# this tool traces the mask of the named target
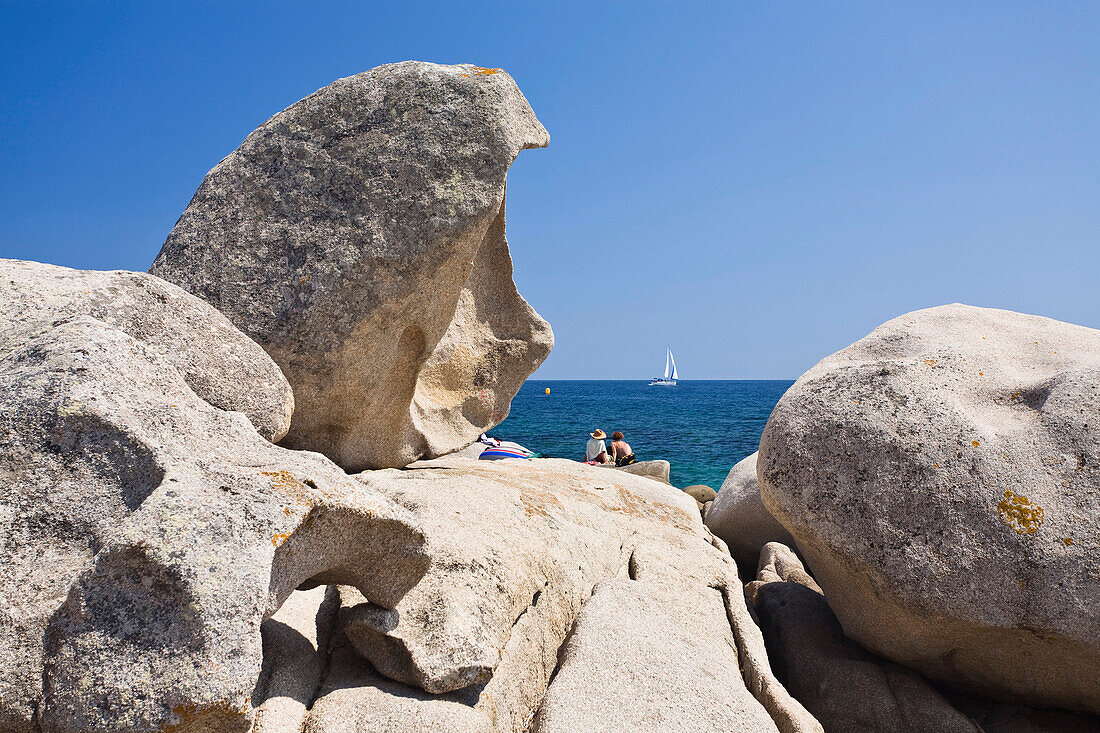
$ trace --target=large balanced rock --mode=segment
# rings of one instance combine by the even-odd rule
[[[268,390],[272,365],[243,364],[237,379],[242,395],[215,394],[218,408],[203,398],[230,365],[207,359],[200,351],[248,360],[247,338],[230,328],[220,328],[211,308],[197,301],[176,314],[134,313],[125,277],[118,281],[119,312],[104,303],[103,320],[78,313],[85,305],[60,305],[56,321],[28,316],[0,322],[0,639],[0,730],[69,733],[97,731],[247,730],[262,663],[261,625],[297,587],[336,582],[354,585],[375,605],[392,608],[425,571],[428,560],[415,518],[317,454],[286,451],[262,438],[242,413],[219,408],[250,404],[247,389]],[[159,334],[150,345],[128,333],[143,324],[171,324],[176,348],[195,353],[166,353]],[[154,294],[145,302],[150,309],[176,309],[189,297],[171,287],[159,306],[155,280],[138,277]],[[12,299],[7,285],[0,294],[0,313],[13,312]]]
[[[707,512],[705,521],[708,528],[726,543],[732,555],[742,568],[754,568],[762,548],[769,542],[778,542],[792,546],[794,542],[790,534],[768,511],[761,500],[757,476],[757,452],[736,463],[729,473],[712,505]]]
[[[778,403],[764,430],[759,455],[760,490],[766,507],[791,532],[847,636],[879,654],[962,689],[1060,707],[1100,711],[1100,449],[1100,331],[1007,311],[953,305],[914,312],[884,324],[864,339],[824,360],[800,378]]]
[[[34,335],[49,330],[55,323],[81,315],[89,315],[131,336],[174,366],[196,394],[215,407],[243,412],[264,437],[274,442],[284,437],[289,427],[294,404],[291,388],[281,371],[255,342],[243,336],[220,312],[177,286],[147,274],[123,271],[84,271],[28,261],[0,260],[0,314],[0,352],[11,350]]]
[[[434,562],[422,581],[390,612],[346,594],[343,635],[376,671],[409,687],[400,695],[392,682],[384,689],[366,673],[355,673],[356,685],[326,682],[306,730],[326,730],[323,716],[361,721],[345,730],[527,731],[537,710],[536,730],[751,730],[812,731],[821,729],[772,677],[759,631],[750,619],[734,562],[702,526],[693,498],[649,479],[557,459],[487,462],[449,456],[410,469],[367,472],[356,477],[412,511],[424,527]],[[406,714],[409,728],[385,727],[377,719],[394,720]]]
[[[322,452],[348,470],[400,466],[461,448],[506,417],[512,397],[553,346],[550,328],[516,291],[505,233],[505,173],[521,149],[547,146],[549,137],[509,75],[499,70],[404,61],[338,80],[272,117],[210,171],[169,236],[150,271],[206,299],[266,349],[287,375],[295,393],[296,409],[285,445]]]

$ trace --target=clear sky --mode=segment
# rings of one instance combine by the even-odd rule
[[[205,173],[266,118],[337,78],[406,58],[504,68],[514,76],[553,138],[549,149],[523,152],[509,175],[508,228],[519,289],[554,327],[558,344],[537,378],[645,378],[663,368],[665,345],[672,345],[684,378],[791,378],[887,319],[914,309],[956,301],[1040,314],[1100,328],[1100,3],[1092,2],[643,2],[434,3],[0,2],[0,255],[88,268],[146,269]]]

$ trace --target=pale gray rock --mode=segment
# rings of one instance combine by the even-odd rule
[[[40,329],[2,323],[0,382],[0,640],[6,663],[0,667],[0,730],[60,733],[163,730],[246,731],[262,662],[261,626],[299,586],[332,582],[355,584],[375,605],[393,607],[428,567],[421,531],[410,514],[349,477],[321,455],[287,451],[263,439],[242,413],[215,408],[194,392],[183,370],[201,362],[164,354],[115,326],[80,314]],[[197,348],[212,348],[204,320],[176,338]]]
[[[735,641],[726,617],[721,591],[710,588],[675,592],[664,584],[652,585],[624,577],[600,582],[585,605],[562,652],[562,662],[535,721],[534,733],[573,733],[577,731],[624,732],[779,731],[763,706],[748,691],[740,674]]]
[[[795,553],[787,546],[778,542],[769,542],[762,548],[759,559],[757,572],[755,580],[746,585],[746,594],[751,601],[755,602],[755,595],[758,588],[767,583],[784,582],[795,582],[823,595],[823,591],[805,570],[804,566]]]
[[[372,666],[357,654],[342,631],[337,629],[326,674],[301,730],[305,733],[488,733],[494,729],[486,712],[477,706],[479,696],[477,688],[441,694],[431,694],[380,675]],[[364,597],[351,587],[340,587],[341,616],[345,618],[348,610],[366,603]]]
[[[596,606],[588,607],[594,589],[613,578],[644,579],[637,604],[671,623],[691,619],[677,636],[663,639],[665,652],[699,675],[731,672],[719,688],[737,691],[730,709],[745,710],[745,720],[761,720],[786,732],[820,730],[811,717],[783,691],[769,669],[758,629],[751,623],[734,562],[702,526],[694,500],[679,490],[651,480],[559,459],[488,462],[449,456],[408,469],[366,472],[356,477],[411,511],[424,529],[434,561],[425,578],[390,612],[365,602],[346,609],[343,633],[378,672],[405,684],[437,694],[472,696],[466,700],[494,731],[526,732],[553,680],[574,679],[586,671],[579,661],[566,678],[558,667],[560,651],[571,629],[586,612],[594,628],[619,625]],[[631,707],[638,701],[621,686],[602,688],[593,681],[589,692],[596,710],[608,711],[607,731],[620,724],[610,712]],[[660,656],[642,654],[632,664],[641,686],[657,688],[672,673]],[[714,691],[701,688],[677,707],[705,708],[713,703]],[[368,706],[341,692],[343,707]],[[721,643],[697,631],[700,625],[714,630]],[[691,712],[684,723],[705,719],[706,713]],[[724,702],[715,720],[730,714]],[[455,708],[434,715],[467,714]],[[637,639],[639,647],[658,641]],[[634,642],[624,640],[621,655]],[[753,680],[746,684],[739,667]]]
[[[774,672],[787,688],[821,723],[826,730],[856,733],[980,733],[978,727],[914,672],[871,654],[846,637],[821,593],[791,550],[777,543],[769,543],[762,555],[760,571],[751,594]]]
[[[263,665],[259,681],[253,693],[251,703],[255,707],[251,733],[300,733],[316,697],[328,665],[332,633],[336,626],[340,597],[336,586],[318,586],[312,589],[294,591],[273,616],[262,623]]]
[[[500,70],[404,61],[338,80],[269,119],[208,174],[168,238],[150,271],[211,302],[272,355],[293,385],[297,406],[285,445],[320,452],[349,470],[400,466],[460,449],[507,416],[510,402],[527,376],[544,360],[554,343],[550,327],[516,291],[505,233],[505,175],[520,150],[547,146],[549,137],[510,76]]]
[[[351,616],[345,633],[383,674],[437,694],[490,680],[519,617],[534,606],[564,633],[595,583],[616,573],[630,554],[622,545],[632,532],[629,512],[639,513],[639,503],[652,503],[653,520],[676,522],[688,530],[692,525],[685,512],[695,513],[691,498],[643,478],[599,471],[562,459],[490,462],[448,457],[414,470],[364,473],[357,477],[417,515],[429,538],[437,562],[421,583],[392,613],[366,605]]]
[[[797,381],[778,403],[763,432],[759,458],[760,490],[767,509],[790,531],[848,637],[872,651],[953,686],[985,695],[1055,707],[1100,711],[1100,405],[1100,331],[1013,312],[954,305],[914,312],[884,324],[864,339],[822,361]]]
[[[0,352],[9,351],[33,336],[49,330],[53,324],[81,315],[91,316],[131,336],[176,367],[192,390],[215,408],[243,412],[264,437],[274,442],[284,437],[289,427],[294,403],[290,385],[277,366],[256,343],[239,332],[219,311],[177,286],[144,273],[121,271],[84,271],[35,262],[0,259]]]
[[[1030,709],[937,690],[913,671],[872,654],[846,637],[818,587],[791,550],[778,543],[768,543],[761,554],[758,578],[747,589],[764,633],[772,666],[789,691],[812,712],[827,730],[874,733],[923,733],[927,731],[973,733],[1090,733],[1100,730],[1100,721],[1095,716],[1051,710]]]
[[[433,695],[391,680],[377,673],[357,655],[351,647],[345,643],[333,650],[330,672],[316,702],[310,711],[302,733],[487,733],[492,730],[485,715],[453,694]]]
[[[790,534],[768,511],[761,500],[757,476],[757,452],[735,464],[726,478],[706,516],[706,526],[726,543],[735,560],[749,572],[755,567],[762,548],[769,542],[778,542],[793,546],[794,541]]]
[[[737,642],[742,675],[749,690],[766,708],[781,733],[822,732],[822,725],[786,689],[775,675],[770,663],[762,633],[747,605],[745,595],[735,586],[724,584],[721,588],[726,607],[727,616]],[[736,570],[736,565],[721,539],[710,534],[711,542]]]

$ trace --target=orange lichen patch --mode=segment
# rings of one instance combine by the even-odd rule
[[[686,532],[693,531],[686,521],[684,513],[672,506],[662,503],[646,501],[624,488],[620,490],[621,502],[608,507],[610,511],[639,519],[660,520],[671,524]]]
[[[269,478],[273,489],[287,495],[298,504],[312,507],[314,503],[308,484],[294,474],[281,469],[281,471],[261,471],[261,474]]]
[[[504,70],[500,68],[494,68],[478,67],[474,66],[472,70],[472,74],[460,74],[464,77],[484,75],[491,75],[500,73]]]
[[[200,729],[205,728],[207,723],[215,723],[211,719],[234,720],[248,713],[248,705],[237,706],[226,700],[219,700],[199,710],[195,704],[177,705],[172,708],[173,714],[180,718],[179,722],[168,725],[164,728],[163,733],[181,733],[185,730]],[[222,728],[225,724],[215,724],[210,728]]]
[[[979,376],[984,376],[984,373],[980,371],[978,373]]]
[[[1072,538],[1067,537],[1062,539],[1062,543],[1066,546],[1070,546],[1074,544],[1074,542]]]
[[[980,445],[980,441],[976,440],[972,440],[970,444],[974,447],[979,447]]]
[[[1019,399],[1020,397],[1020,391],[1019,393],[1018,391],[1011,394],[1010,399],[1015,400]]]
[[[1012,528],[1019,534],[1031,534],[1037,531],[1043,522],[1043,509],[1039,506],[1032,503],[1028,497],[1014,494],[1011,490],[1005,490],[1003,499],[997,505],[999,515],[1002,521]]]
[[[928,366],[934,366],[937,362],[933,359],[924,359],[923,363]]]
[[[288,533],[275,533],[272,538],[272,542],[275,547],[278,547],[284,541],[289,538],[290,534]]]
[[[543,490],[525,487],[521,491],[520,499],[524,507],[525,514],[529,517],[537,515],[547,518],[551,517],[550,508],[562,509],[561,503],[553,493]]]

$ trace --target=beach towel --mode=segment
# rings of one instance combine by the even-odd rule
[[[520,446],[519,449],[506,446],[495,446],[486,448],[479,456],[479,460],[497,460],[509,458],[524,459],[529,458],[531,454]]]

